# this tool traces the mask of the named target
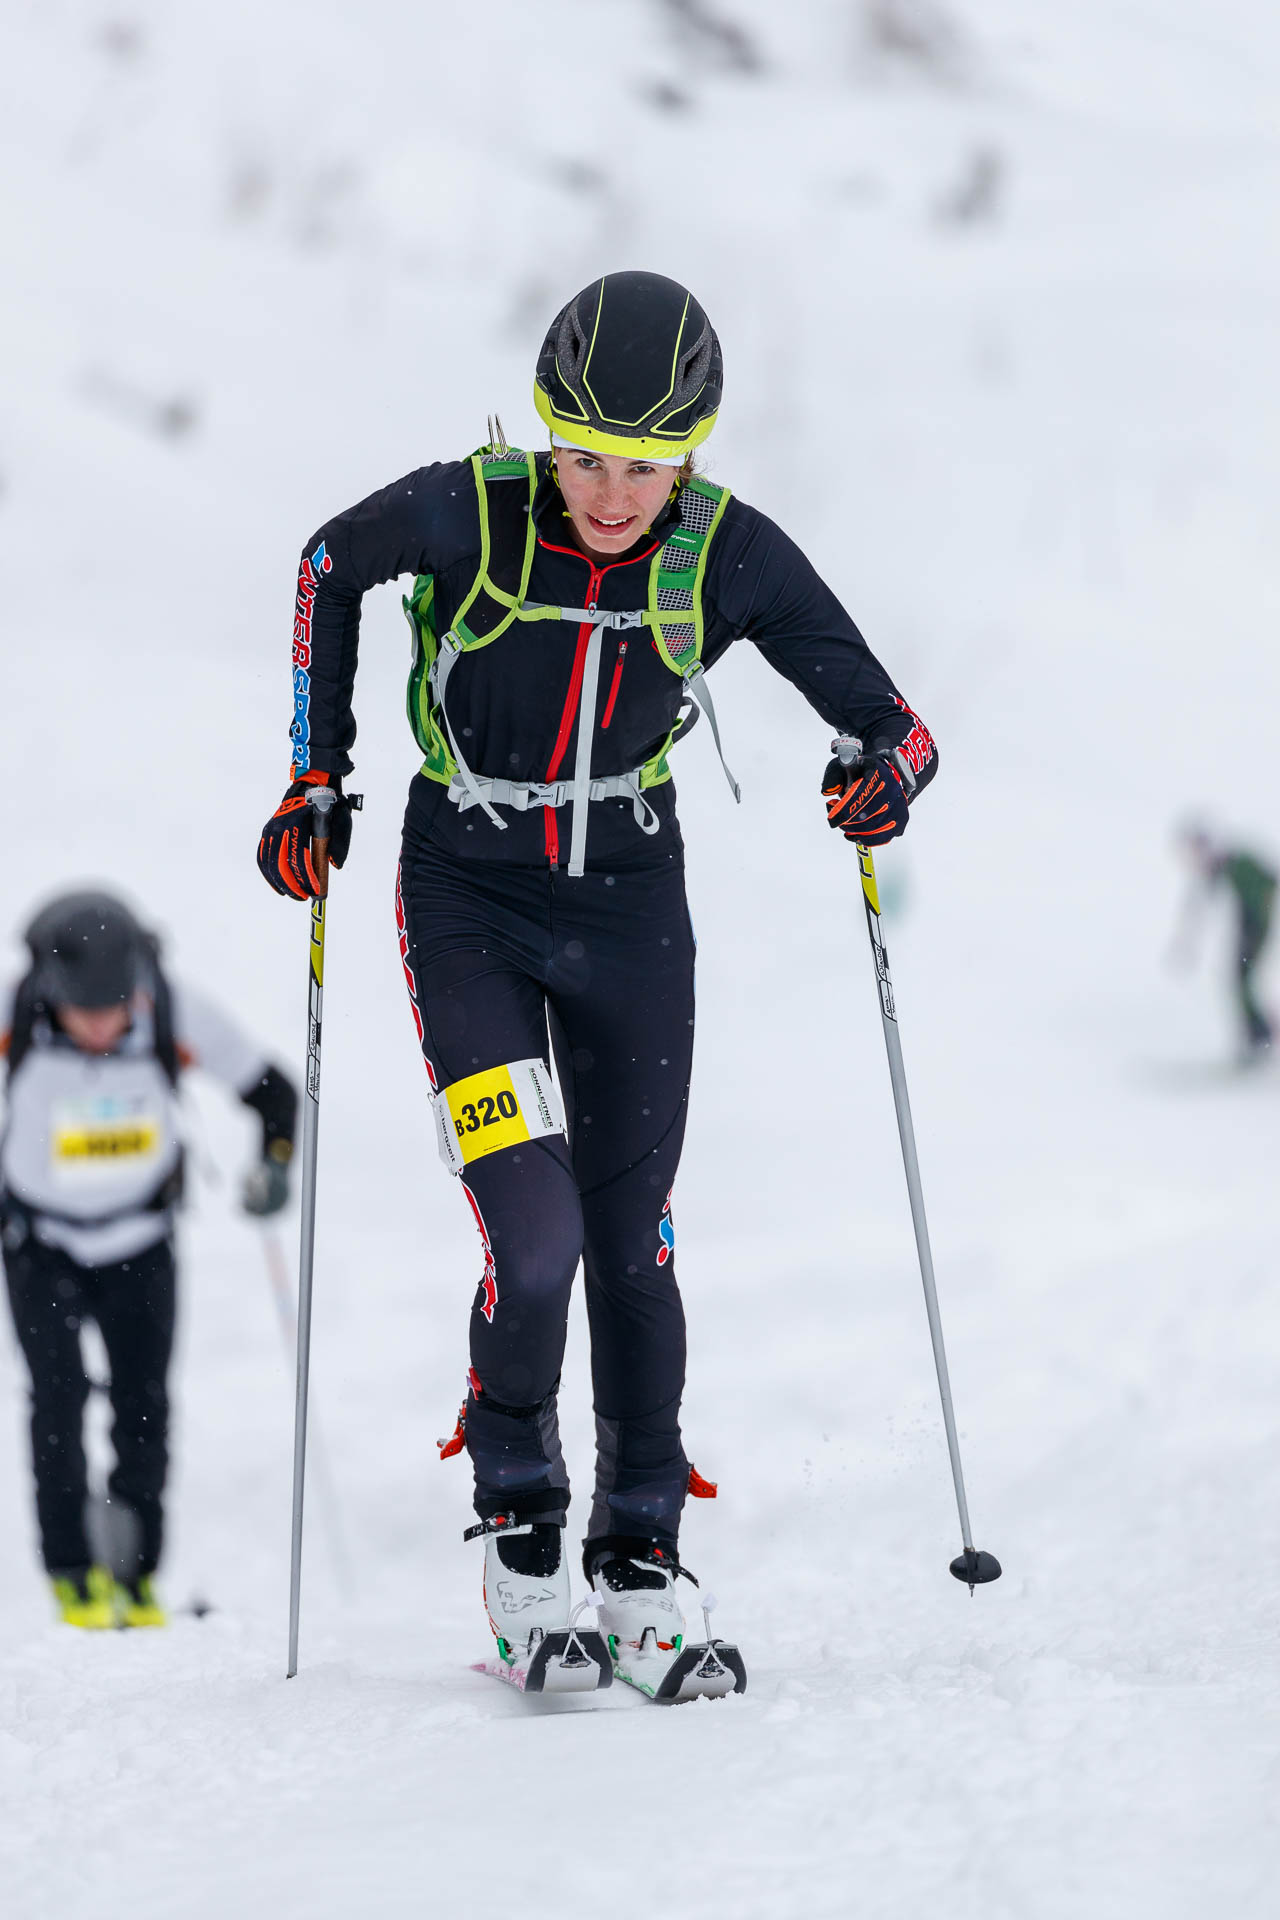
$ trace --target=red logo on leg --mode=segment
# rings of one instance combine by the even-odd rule
[[[398,863],[396,887],[396,919],[402,967],[410,999],[412,1012],[420,1046],[425,1047],[425,1033],[417,996],[416,980],[410,961],[410,944],[403,899],[401,867]],[[430,1061],[424,1053],[424,1061],[433,1093],[438,1091],[436,1077]]]
[[[485,1262],[481,1283],[483,1294],[481,1309],[484,1318],[491,1324],[498,1299],[496,1264],[485,1224],[479,1207],[474,1195],[464,1182],[459,1182],[471,1206],[482,1242]]]

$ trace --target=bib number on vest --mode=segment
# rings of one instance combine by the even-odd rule
[[[559,1100],[548,1067],[537,1058],[486,1069],[444,1088],[434,1104],[441,1159],[451,1172],[458,1175],[470,1163],[500,1149],[564,1130]]]
[[[127,1103],[104,1099],[99,1101],[67,1102],[55,1107],[50,1134],[51,1157],[57,1170],[70,1174],[126,1166],[132,1167],[159,1154],[162,1130],[156,1117]]]

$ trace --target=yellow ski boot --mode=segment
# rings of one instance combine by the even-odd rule
[[[106,1568],[94,1565],[82,1573],[70,1572],[51,1576],[51,1583],[61,1619],[64,1623],[83,1629],[113,1629],[118,1625],[112,1576]]]
[[[127,1581],[117,1579],[115,1583],[115,1601],[118,1623],[123,1627],[162,1627],[168,1625],[168,1616],[155,1594],[150,1575],[142,1575],[133,1580]]]

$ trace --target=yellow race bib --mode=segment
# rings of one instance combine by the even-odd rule
[[[60,1130],[54,1134],[54,1157],[61,1161],[95,1160],[108,1162],[154,1154],[159,1144],[159,1128],[150,1121],[111,1126],[86,1127]]]
[[[90,1169],[119,1167],[153,1158],[161,1151],[162,1133],[159,1117],[136,1097],[123,1099],[104,1097],[59,1102],[52,1110],[49,1140],[53,1168],[71,1174]]]
[[[467,1164],[490,1153],[563,1130],[563,1116],[548,1066],[540,1059],[529,1059],[484,1070],[444,1088],[436,1099],[435,1110],[441,1157],[451,1172],[459,1175]]]

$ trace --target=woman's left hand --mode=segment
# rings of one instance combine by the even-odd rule
[[[901,775],[890,757],[883,754],[861,759],[846,767],[837,757],[831,760],[823,777],[822,788],[829,824],[853,841],[879,845],[903,834],[909,821],[908,796]]]

